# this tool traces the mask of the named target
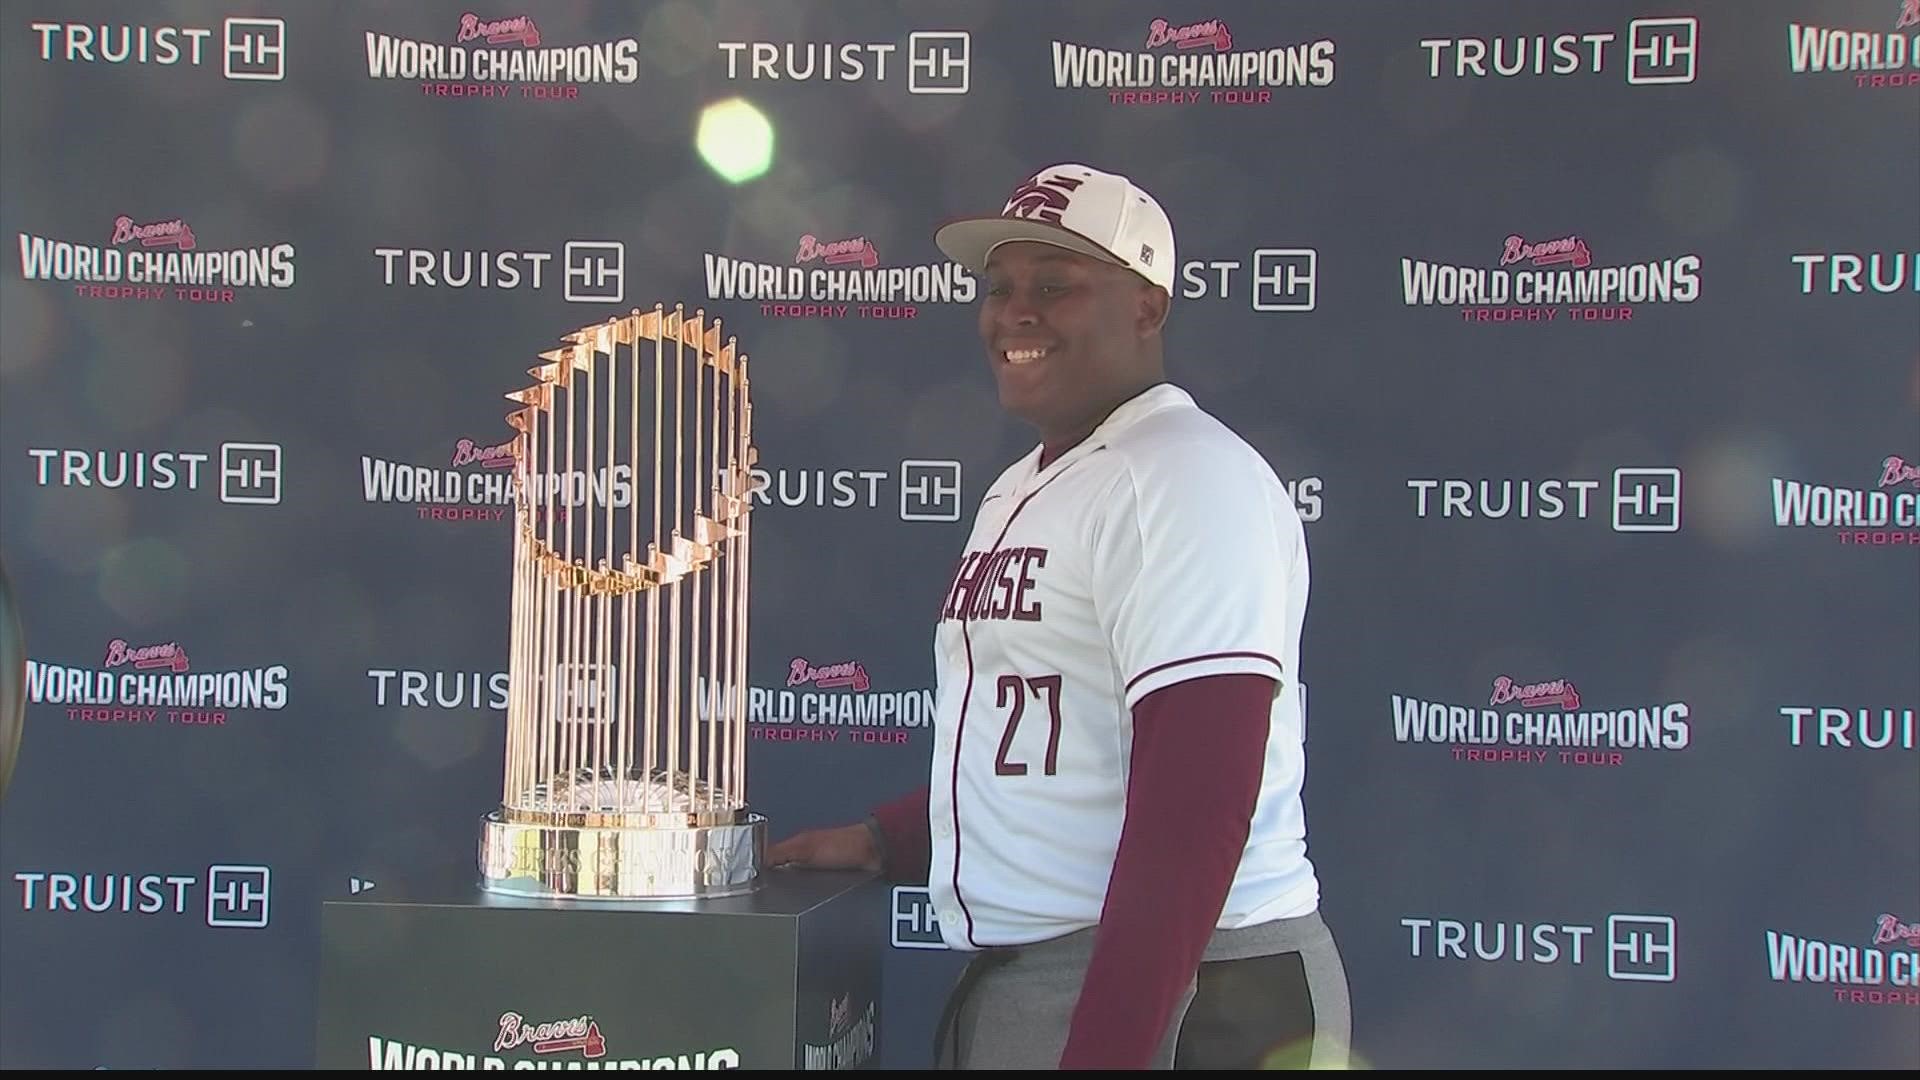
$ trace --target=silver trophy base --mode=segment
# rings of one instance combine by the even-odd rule
[[[766,845],[766,818],[749,812],[703,811],[702,807],[726,804],[710,786],[660,772],[648,777],[586,770],[527,791],[512,810],[498,809],[484,819],[479,855],[482,889],[521,897],[622,900],[678,900],[718,898],[749,893],[757,888]]]
[[[497,810],[485,817],[480,847],[480,885],[486,891],[523,897],[595,900],[673,900],[718,898],[752,893],[757,887],[766,844],[766,818],[747,813],[745,823],[677,828],[560,825],[511,822]]]

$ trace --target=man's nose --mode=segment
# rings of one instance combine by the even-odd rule
[[[1001,326],[1010,329],[1028,328],[1038,324],[1040,319],[1038,308],[1023,296],[1018,290],[1011,291],[999,308],[997,320]]]

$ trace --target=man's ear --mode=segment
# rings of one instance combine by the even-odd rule
[[[1158,286],[1143,284],[1138,291],[1137,320],[1137,330],[1141,336],[1146,336],[1160,331],[1169,315],[1171,302],[1169,294]]]

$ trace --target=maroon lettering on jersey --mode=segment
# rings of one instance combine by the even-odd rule
[[[1046,564],[1047,548],[1024,548],[1019,582],[1014,589],[1010,618],[1021,621],[1041,621],[1041,609],[1038,600],[1027,597],[1028,592],[1034,585],[1033,572]]]
[[[971,550],[959,562],[942,611],[942,620],[958,618],[968,606],[987,553]]]
[[[1076,178],[1060,176],[1035,176],[1016,189],[1003,208],[1002,216],[1040,220],[1055,224],[1061,224],[1062,212],[1069,208],[1072,193],[1084,182]]]
[[[1045,566],[1048,552],[1046,548],[1018,547],[985,552],[971,551],[957,563],[942,613],[942,620],[961,619],[968,621],[1042,621],[1042,606],[1039,600],[1029,594],[1036,584],[1035,572]]]

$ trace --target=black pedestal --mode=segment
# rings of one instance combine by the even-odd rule
[[[873,874],[769,870],[752,896],[716,900],[657,902],[545,901],[500,897],[478,889],[473,869],[457,868],[428,881],[379,883],[373,890],[323,902],[316,1068],[328,1069],[702,1068],[876,1068],[879,1060],[879,1006],[888,890]]]

